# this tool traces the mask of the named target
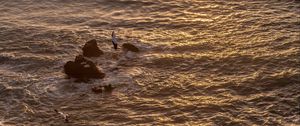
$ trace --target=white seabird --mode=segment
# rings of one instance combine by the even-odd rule
[[[116,36],[114,31],[113,30],[111,37],[112,35],[112,42],[114,46],[114,49],[117,49],[117,44],[118,46]]]

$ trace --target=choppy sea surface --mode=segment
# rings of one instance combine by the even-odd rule
[[[206,125],[210,126],[259,125],[300,125],[300,2],[296,0],[230,0],[226,1],[196,0],[0,0],[0,125],[68,125],[72,126],[135,125]],[[106,75],[105,79],[93,80],[87,83],[77,83],[72,79],[67,79],[63,71],[63,65],[70,60],[74,60],[75,56],[82,53],[81,49],[85,42],[92,39],[97,39],[99,48],[105,52],[100,58],[90,58]],[[111,31],[116,32],[120,44],[128,42],[133,44],[141,49],[141,53],[126,53],[121,50],[116,51],[111,47]],[[110,94],[96,94],[91,91],[92,86],[111,84],[117,88]],[[54,108],[70,115],[70,122],[66,124],[60,115],[55,113]]]

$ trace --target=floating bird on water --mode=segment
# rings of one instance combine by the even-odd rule
[[[111,93],[115,87],[111,87],[113,86],[110,84],[109,85],[105,85],[104,87],[104,91],[107,92]]]
[[[61,115],[64,119],[67,124],[69,121],[69,115],[68,114],[64,114],[64,113],[59,111],[56,109],[53,110],[56,112],[56,113]]]
[[[112,35],[112,42],[114,46],[115,51],[117,48],[117,41],[116,36],[114,31],[113,30],[111,37]]]

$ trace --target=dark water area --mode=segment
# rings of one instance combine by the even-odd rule
[[[0,0],[0,125],[68,125],[72,126],[121,125],[199,125],[217,126],[250,125],[300,125],[300,2],[296,0],[270,0],[250,1],[242,0],[220,1],[198,0],[60,0]],[[71,79],[67,79],[63,71],[63,66],[67,61],[74,60],[75,56],[82,53],[81,49],[86,41],[96,38],[99,48],[105,53],[97,58],[90,58],[106,76],[102,79],[94,79],[86,83],[82,82],[78,83]],[[142,50],[138,53],[125,52],[121,50],[113,50],[111,42],[111,31],[116,32],[119,43],[132,43]],[[96,94],[91,91],[91,87],[112,84],[116,89],[110,94]],[[54,109],[70,115],[70,123],[65,123],[62,117],[56,113]]]

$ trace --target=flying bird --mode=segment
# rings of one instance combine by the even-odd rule
[[[118,46],[116,36],[114,31],[113,30],[111,37],[112,35],[112,42],[114,46],[115,51],[117,48],[117,44]]]

